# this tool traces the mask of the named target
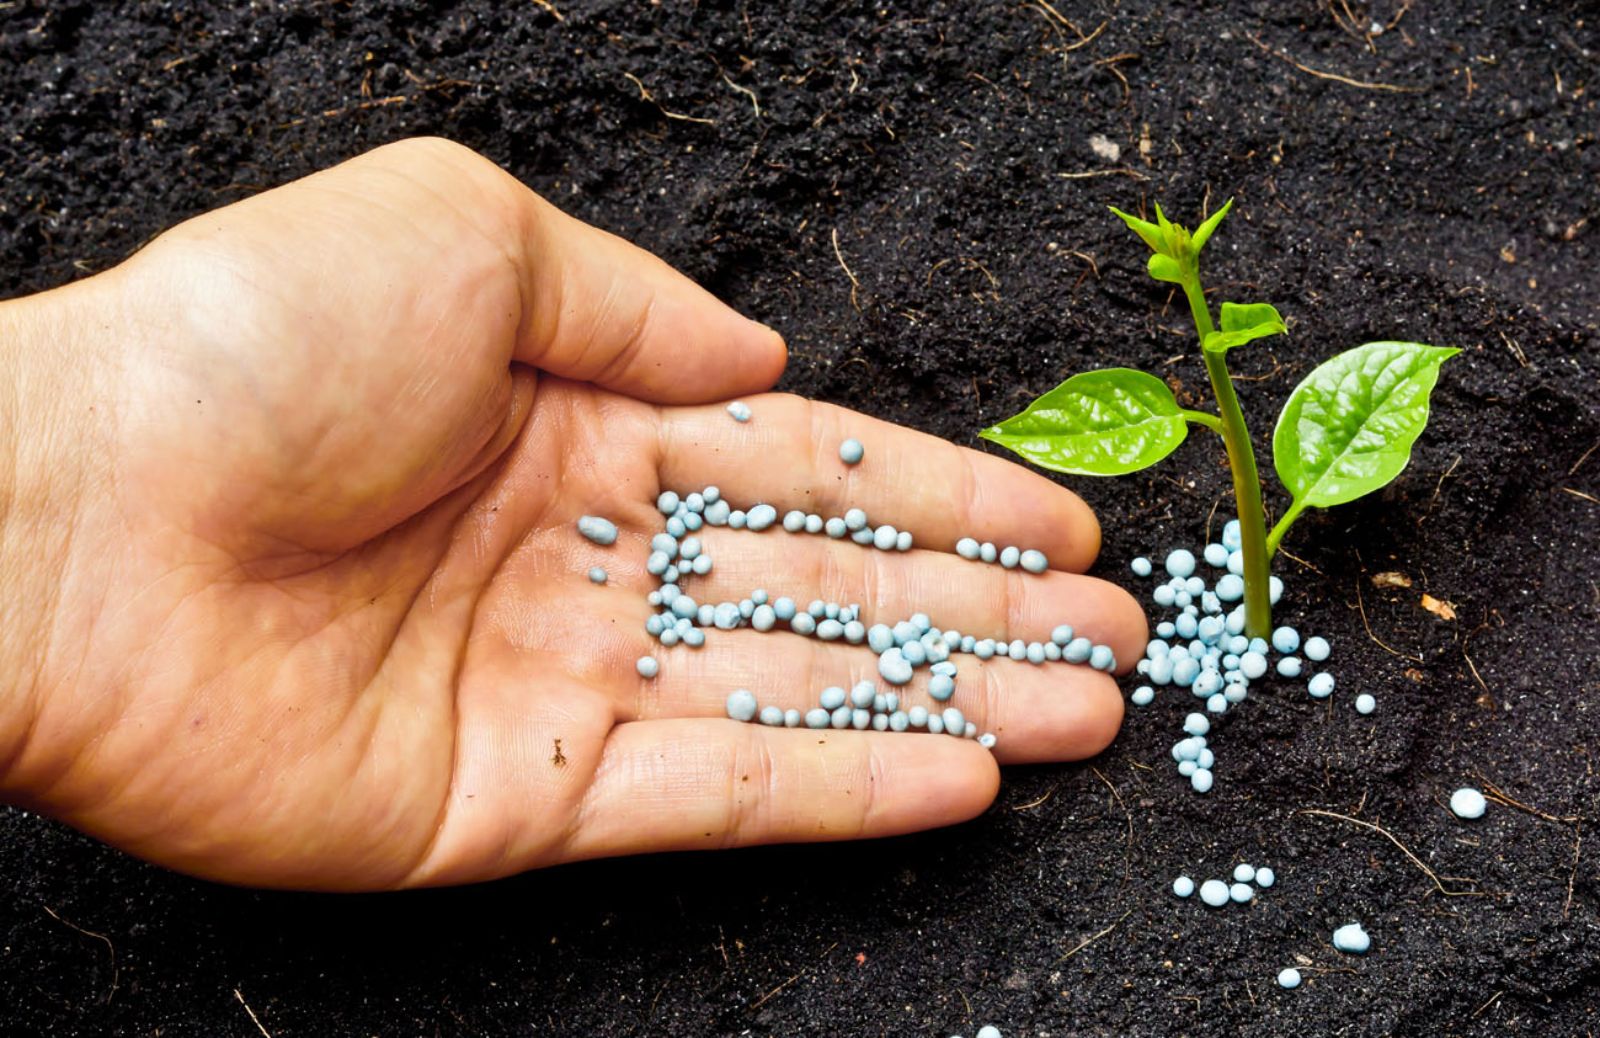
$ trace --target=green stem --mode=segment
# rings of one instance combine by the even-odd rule
[[[1266,539],[1266,548],[1269,558],[1275,555],[1279,545],[1290,527],[1307,506],[1301,501],[1295,500],[1285,515],[1279,519]]]
[[[1181,409],[1181,416],[1190,423],[1204,426],[1221,435],[1224,431],[1223,424],[1219,418],[1208,413],[1187,409]]]
[[[1241,409],[1226,366],[1225,351],[1204,350],[1204,341],[1214,328],[1196,271],[1184,279],[1183,286],[1202,345],[1202,356],[1216,397],[1223,435],[1232,471],[1240,528],[1245,590],[1245,634],[1250,637],[1269,638],[1271,630],[1269,571],[1264,514],[1258,473],[1253,449]]]

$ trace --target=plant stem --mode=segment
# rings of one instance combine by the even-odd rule
[[[1216,397],[1222,432],[1232,471],[1240,528],[1245,590],[1245,632],[1248,637],[1270,638],[1271,628],[1268,552],[1260,484],[1253,448],[1225,361],[1225,351],[1204,350],[1204,341],[1214,328],[1196,271],[1185,278],[1182,283],[1202,345],[1202,356]]]
[[[1190,423],[1204,426],[1216,432],[1220,435],[1223,434],[1223,425],[1220,419],[1209,413],[1187,409],[1182,409],[1181,414],[1184,419]]]
[[[1269,558],[1275,555],[1281,541],[1290,527],[1303,511],[1306,506],[1303,502],[1295,500],[1284,516],[1280,518],[1266,538],[1266,548]]]

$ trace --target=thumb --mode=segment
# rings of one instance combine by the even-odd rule
[[[411,177],[439,177],[456,204],[484,208],[467,216],[500,244],[517,272],[522,306],[513,359],[565,378],[591,382],[646,401],[665,403],[707,402],[770,388],[785,368],[786,346],[778,332],[742,316],[653,255],[620,238],[568,216],[488,160],[464,147],[439,138],[403,141],[371,152],[365,161],[393,163]]]

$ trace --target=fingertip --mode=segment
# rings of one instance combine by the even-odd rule
[[[974,740],[960,739],[945,735],[930,737],[944,739],[961,753],[962,767],[945,769],[944,773],[950,783],[948,793],[951,812],[948,825],[970,820],[986,811],[998,795],[1000,784],[999,767],[994,755]]]
[[[1142,607],[1134,597],[1118,585],[1109,584],[1113,590],[1106,607],[1110,616],[1113,633],[1110,643],[1118,664],[1116,673],[1124,675],[1132,671],[1138,659],[1142,657],[1149,640],[1148,620]]]
[[[1076,493],[1067,490],[1068,499],[1062,507],[1066,518],[1064,528],[1072,531],[1068,544],[1063,568],[1073,572],[1085,572],[1097,561],[1102,545],[1102,529],[1097,516],[1091,507]]]
[[[881,805],[882,815],[867,822],[868,835],[892,835],[958,824],[982,814],[993,802],[999,791],[999,768],[993,754],[973,741],[944,735],[919,734],[872,735],[873,771],[888,778],[889,802]]]
[[[1119,585],[1098,577],[1087,576],[1071,578],[1077,613],[1082,619],[1074,622],[1077,632],[1092,641],[1109,647],[1116,661],[1116,673],[1126,673],[1143,654],[1148,642],[1148,623],[1142,607],[1135,598]]]
[[[1075,678],[1070,688],[1048,702],[1043,709],[1031,715],[1014,718],[1012,724],[1001,723],[997,730],[996,754],[1006,763],[1035,763],[1084,760],[1098,755],[1112,742],[1120,729],[1124,714],[1122,696],[1114,679],[1109,674],[1088,672]]]
[[[1098,755],[1112,743],[1119,731],[1125,716],[1125,705],[1119,686],[1108,674],[1103,680],[1092,682],[1085,693],[1080,726],[1074,752],[1068,759],[1086,759]]]
[[[767,390],[777,383],[787,366],[788,353],[786,339],[777,331],[764,323],[749,320],[755,332],[752,337],[756,344],[751,351],[755,359],[754,366],[758,390]]]
[[[788,351],[784,337],[768,325],[741,315],[738,320],[743,324],[734,347],[739,361],[737,365],[738,376],[726,389],[729,396],[767,391],[775,385],[787,367]]]

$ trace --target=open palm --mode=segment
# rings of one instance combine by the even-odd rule
[[[1145,634],[1138,607],[1114,587],[1080,575],[1099,547],[1095,519],[1076,497],[1015,465],[830,406],[762,392],[783,370],[784,345],[642,251],[564,216],[488,162],[446,141],[407,141],[182,225],[71,298],[105,330],[85,361],[100,406],[86,423],[73,535],[25,741],[7,779],[23,800],[141,856],[208,877],[254,884],[343,889],[465,882],[583,857],[663,849],[886,834],[957,821],[981,811],[996,791],[995,757],[970,741],[927,735],[772,729],[726,721],[722,702],[738,686],[782,706],[813,706],[818,689],[876,674],[867,649],[784,634],[710,630],[706,647],[662,649],[645,634],[648,538],[661,527],[657,493],[716,485],[736,507],[762,502],[834,516],[853,506],[917,535],[915,551],[889,554],[826,538],[708,528],[701,536],[716,567],[689,589],[713,603],[752,592],[863,603],[868,624],[929,611],[938,625],[988,637],[1037,639],[1064,620],[1133,660]],[[1111,678],[1086,668],[958,658],[957,705],[998,737],[1001,760],[1067,759],[1096,753],[1115,732],[1122,707]],[[1046,551],[1056,569],[1038,578],[962,561],[951,549],[967,534]],[[580,514],[608,515],[623,531],[609,549],[581,539],[573,527]],[[833,452],[846,435],[866,443],[867,461],[847,471]],[[743,393],[756,417],[735,424],[717,402]],[[653,652],[663,664],[657,680],[639,678],[634,661]],[[603,587],[585,576],[597,564],[611,574]]]

